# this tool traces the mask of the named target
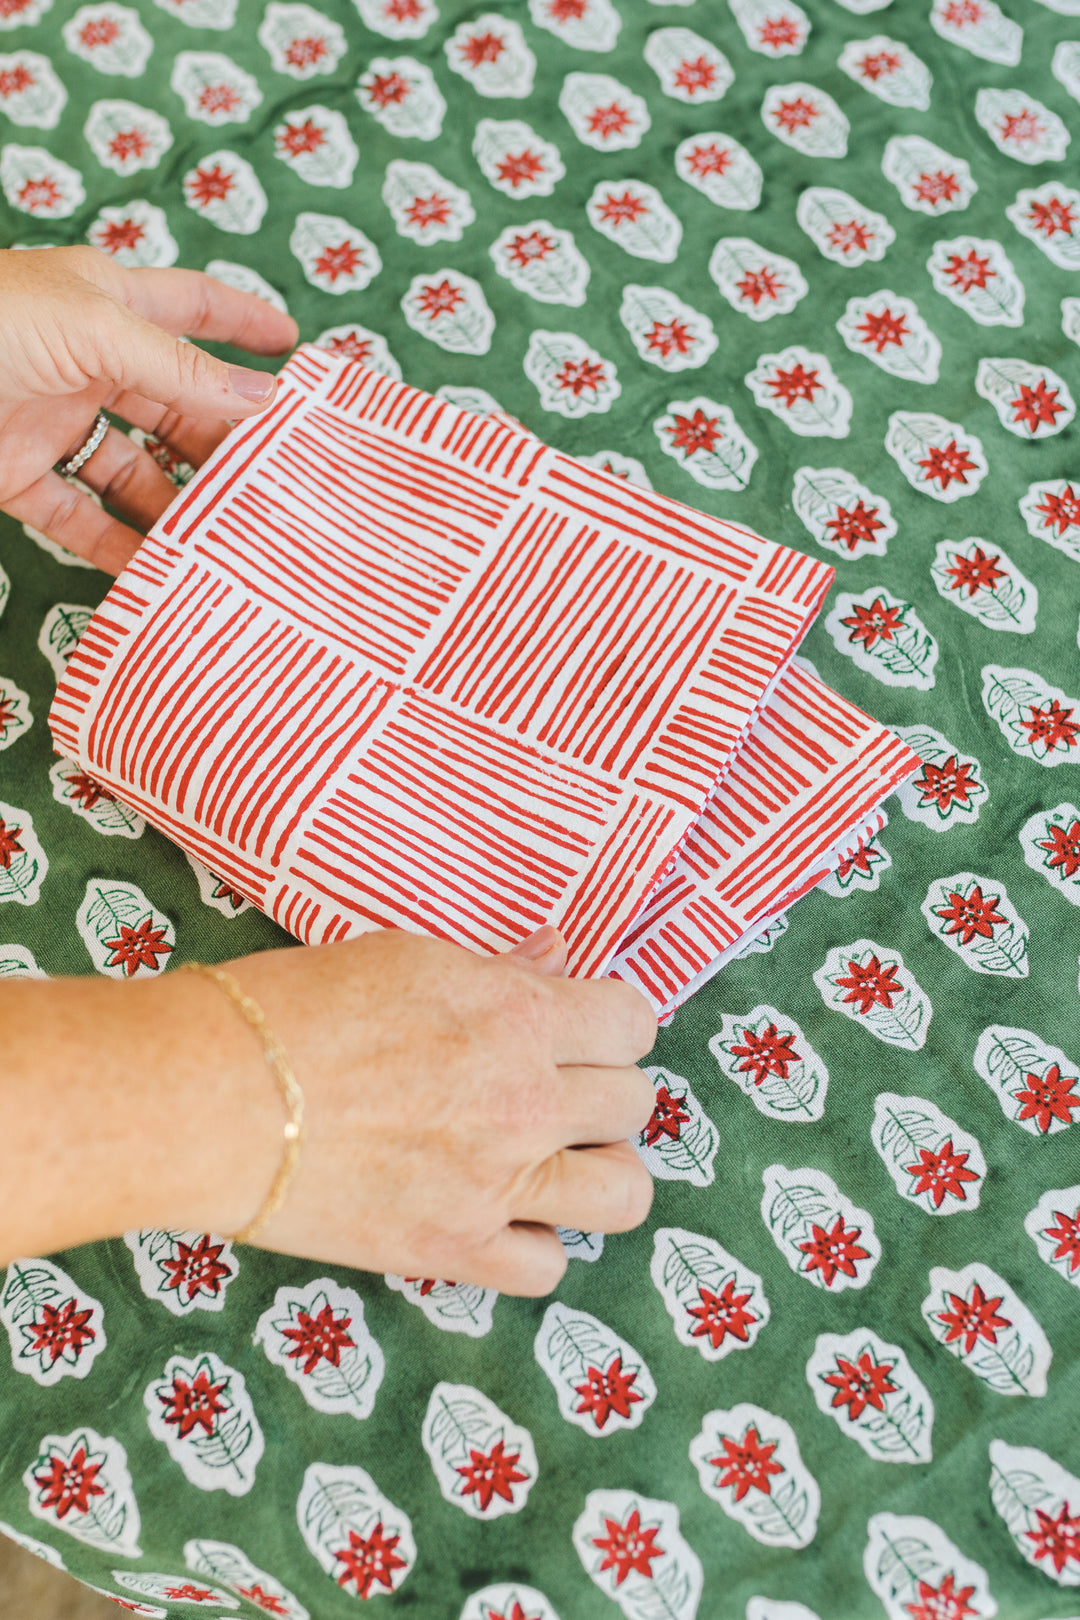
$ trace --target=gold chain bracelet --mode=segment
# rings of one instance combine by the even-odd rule
[[[233,975],[223,968],[190,961],[177,970],[195,973],[212,980],[260,1038],[266,1060],[287,1113],[282,1158],[268,1194],[252,1220],[232,1236],[231,1242],[249,1243],[281,1207],[297,1167],[303,1140],[304,1110],[304,1093],[295,1076],[286,1051],[270,1027],[258,1002],[244,991]]]

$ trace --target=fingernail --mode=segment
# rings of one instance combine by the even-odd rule
[[[272,394],[276,385],[276,379],[273,375],[253,369],[229,367],[231,389],[238,396],[250,402],[262,403],[268,401]]]
[[[562,936],[556,928],[550,925],[545,925],[514,947],[510,953],[534,961],[540,960],[560,947],[562,943]]]

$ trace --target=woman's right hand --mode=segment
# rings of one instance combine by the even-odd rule
[[[541,1295],[554,1288],[567,1264],[555,1227],[618,1232],[640,1224],[651,1206],[652,1180],[628,1141],[651,1117],[655,1090],[636,1064],[654,1043],[655,1018],[639,993],[619,981],[564,979],[565,947],[556,931],[547,928],[508,956],[482,957],[443,941],[384,931],[335,945],[267,951],[226,964],[284,1045],[306,1097],[306,1137],[285,1203],[256,1239],[270,1249],[369,1270],[477,1283],[510,1293]],[[6,1255],[44,1252],[141,1226],[231,1232],[245,1227],[264,1202],[281,1159],[285,1114],[257,1038],[220,989],[201,975],[172,973],[148,984],[79,980],[0,984],[0,1048],[5,1052],[5,1140],[12,1183],[0,1223]]]

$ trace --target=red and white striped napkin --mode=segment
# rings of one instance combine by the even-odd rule
[[[918,765],[907,747],[790,662],[833,577],[828,565],[591,469],[545,446],[509,419],[481,416],[308,346],[287,364],[273,408],[237,429],[175,502],[105,599],[67,665],[49,718],[57,748],[301,939],[319,943],[386,926],[435,934],[479,950],[504,950],[547,921],[565,930],[575,974],[612,970],[639,983],[658,1008],[673,1005],[721,956],[827,870],[830,857],[864,834],[881,799]]]

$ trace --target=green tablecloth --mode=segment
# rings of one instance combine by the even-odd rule
[[[689,1620],[702,1564],[706,1620],[906,1620],[1058,1620],[1080,1610],[1080,1420],[1080,911],[1080,466],[1069,389],[1080,386],[1080,112],[1080,18],[1075,0],[955,0],[919,0],[689,1],[530,0],[484,14],[449,0],[326,0],[311,8],[215,0],[75,6],[68,0],[0,0],[3,243],[96,243],[129,258],[264,277],[312,338],[344,326],[338,341],[428,389],[483,390],[547,440],[837,563],[837,587],[803,649],[826,681],[909,736],[926,763],[869,856],[810,896],[661,1031],[650,1161],[660,1177],[649,1225],[598,1247],[582,1238],[555,1301],[496,1300],[434,1280],[386,1281],[171,1233],[100,1244],[9,1270],[0,1305],[14,1351],[0,1374],[0,1519],[98,1588],[176,1614],[200,1603],[331,1620],[367,1598],[422,1617],[590,1620]],[[1,522],[0,678],[0,971],[93,972],[77,917],[91,882],[153,917],[171,951],[117,953],[139,976],[281,943],[280,932],[52,758],[46,720],[56,669],[107,584]]]

